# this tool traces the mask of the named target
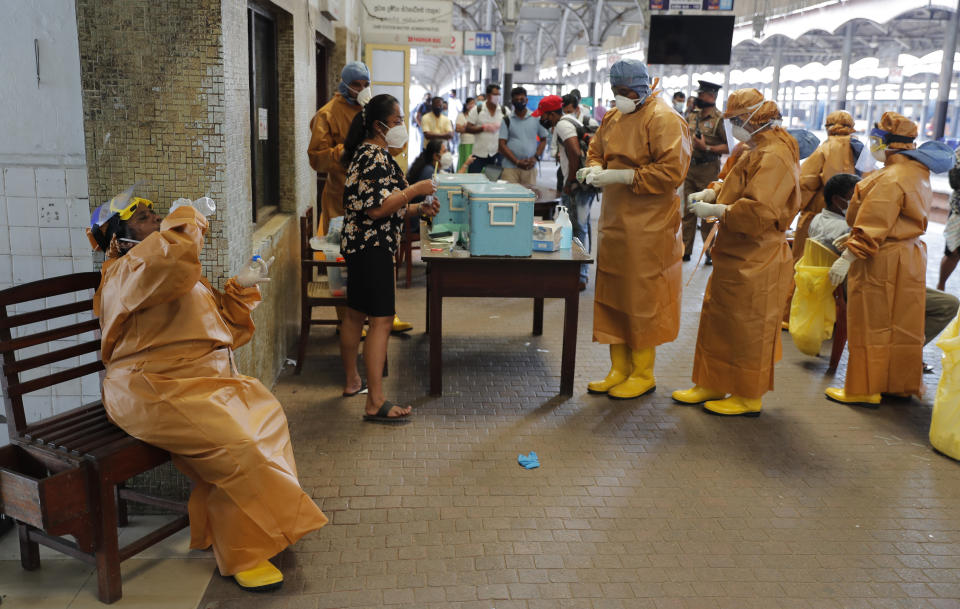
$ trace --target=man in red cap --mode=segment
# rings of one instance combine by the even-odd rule
[[[562,200],[568,211],[574,234],[583,244],[587,243],[590,237],[589,215],[592,201],[596,194],[596,189],[586,184],[578,182],[576,178],[577,171],[581,168],[588,144],[588,136],[583,125],[574,114],[563,114],[563,99],[555,94],[542,98],[532,116],[540,118],[540,124],[547,129],[554,129],[559,148],[560,168],[563,178]],[[588,265],[581,266],[579,286],[581,291],[586,289],[588,278]]]

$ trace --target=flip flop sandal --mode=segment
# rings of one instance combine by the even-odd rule
[[[365,414],[362,419],[369,422],[394,423],[403,422],[409,420],[409,415],[394,417],[388,416],[390,409],[396,405],[387,400],[386,400],[375,415]]]
[[[368,394],[368,388],[366,383],[362,383],[361,388],[354,392],[343,392],[342,395],[344,397],[351,397],[362,394]]]

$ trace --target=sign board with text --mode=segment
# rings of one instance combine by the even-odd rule
[[[448,43],[446,46],[434,47],[425,47],[423,50],[424,54],[434,55],[463,56],[463,40],[464,32],[460,31],[453,31]]]
[[[486,55],[491,56],[496,54],[496,32],[468,31],[464,32],[463,43],[463,51],[464,55]]]
[[[452,24],[453,5],[451,0],[361,0],[362,34],[365,42],[380,44],[392,44],[416,47],[445,47],[450,44],[450,40],[453,33]]]

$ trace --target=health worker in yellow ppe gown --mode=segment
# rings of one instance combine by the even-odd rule
[[[851,135],[854,131],[854,119],[847,111],[839,110],[831,113],[826,117],[825,126],[828,137],[800,166],[800,179],[801,207],[793,245],[794,262],[798,261],[802,256],[805,242],[813,218],[823,210],[825,206],[823,191],[824,186],[831,177],[841,173],[854,175],[856,160],[864,145]]]
[[[735,137],[748,147],[723,181],[691,196],[693,209],[700,217],[717,218],[720,224],[713,250],[713,270],[706,289],[700,318],[692,379],[696,386],[672,393],[674,400],[684,404],[702,404],[708,412],[723,415],[760,415],[762,396],[773,388],[774,365],[781,357],[781,320],[783,305],[792,286],[793,259],[784,234],[799,209],[799,173],[797,141],[779,125],[780,113],[775,102],[765,100],[757,89],[742,89],[731,93],[723,117],[730,119]]]
[[[692,142],[686,122],[665,101],[657,97],[656,82],[651,84],[646,64],[630,59],[616,62],[609,72],[617,108],[609,110],[589,147],[586,166],[577,173],[580,180],[602,189],[594,312],[593,341],[610,345],[611,368],[605,379],[589,383],[588,391],[619,399],[636,398],[655,389],[654,367],[656,346],[675,340],[679,330],[682,278],[681,200],[676,192],[686,176],[692,153]]]
[[[847,279],[847,342],[849,355],[844,388],[827,388],[826,397],[840,403],[877,406],[883,393],[905,396],[922,394],[922,351],[925,340],[926,246],[919,238],[925,233],[932,200],[930,173],[948,171],[953,165],[953,151],[943,143],[928,142],[917,148],[914,142],[919,130],[914,122],[895,112],[885,112],[870,134],[870,152],[886,165],[858,182],[847,212],[847,222],[852,228],[843,253],[830,269],[830,283],[837,286]]]
[[[256,259],[226,283],[223,293],[213,288],[201,273],[200,254],[208,222],[190,202],[176,207],[162,222],[148,200],[119,196],[95,211],[90,234],[96,245],[107,253],[93,307],[102,328],[101,355],[106,368],[102,401],[110,419],[132,436],[172,453],[173,463],[194,482],[188,505],[193,549],[212,547],[220,572],[247,589],[272,589],[282,584],[282,574],[268,560],[305,535],[327,524],[327,518],[300,486],[283,407],[260,381],[237,372],[232,351],[250,340],[255,328],[250,314],[261,299],[258,283],[265,282],[269,264]]]

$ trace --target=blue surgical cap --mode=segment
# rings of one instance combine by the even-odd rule
[[[370,80],[370,74],[367,67],[364,63],[357,61],[346,63],[341,73],[341,81],[338,86],[338,90],[342,96],[353,103],[356,103],[355,98],[357,92],[351,92],[347,85],[352,82],[358,80]]]
[[[625,86],[635,91],[641,98],[645,98],[649,93],[650,76],[646,64],[638,60],[632,59],[624,59],[615,63],[610,69],[610,82],[611,86]]]
[[[942,173],[951,169],[955,163],[955,157],[953,149],[948,145],[942,142],[933,141],[929,141],[922,144],[915,150],[894,150],[895,153],[902,154],[925,164],[932,173]]]
[[[808,130],[797,128],[789,128],[785,130],[797,141],[798,145],[799,159],[804,159],[810,156],[820,145],[820,141],[815,134]]]

